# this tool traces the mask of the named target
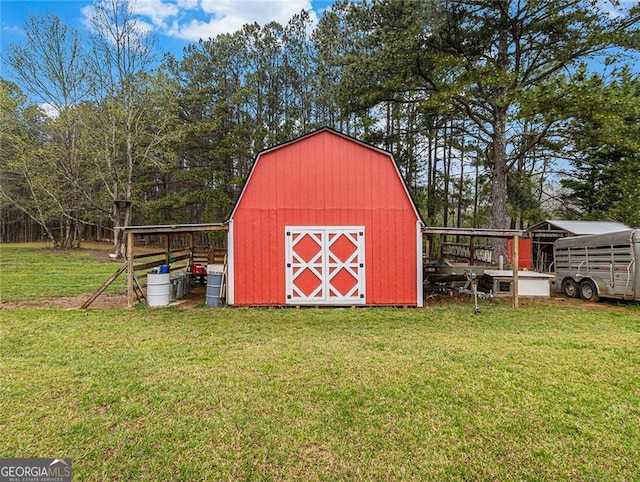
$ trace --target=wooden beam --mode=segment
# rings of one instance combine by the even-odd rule
[[[140,259],[157,256],[162,256],[165,254],[165,250],[161,251],[146,253],[138,254],[134,256],[134,259]]]
[[[170,263],[169,259],[170,245],[170,238],[169,234],[164,234],[163,237],[163,242],[165,249],[164,256],[165,260],[164,264],[169,265]]]
[[[95,292],[81,305],[80,309],[86,309],[97,299],[99,295],[103,293],[107,287],[111,285],[118,277],[121,273],[125,271],[127,267],[126,261],[115,273],[111,275],[109,279]]]
[[[192,268],[194,260],[195,237],[193,232],[189,232],[189,259],[187,267],[187,271],[193,270],[192,269]]]
[[[154,261],[152,261],[136,265],[133,267],[133,271],[139,271],[160,266],[160,265],[164,264],[164,261],[158,260]]]
[[[140,235],[145,234],[166,234],[191,233],[200,232],[223,231],[228,231],[228,225],[224,224],[181,224],[177,225],[164,225],[142,226],[130,226],[119,228],[128,233],[133,232]]]
[[[432,227],[424,227],[421,231],[425,234],[459,235],[468,236],[498,238],[510,238],[514,236],[523,236],[525,232],[521,230],[493,229],[465,228],[454,228]]]
[[[139,302],[143,300],[146,300],[143,290],[138,278],[137,277],[134,272],[134,286],[136,297]]]
[[[127,308],[132,310],[133,306],[134,286],[134,276],[133,255],[134,233],[130,231],[127,235],[127,252],[126,256],[127,274]]]
[[[158,260],[152,261],[136,265],[133,268],[134,272],[156,267],[164,263],[164,262]],[[189,258],[189,254],[185,254],[174,258],[174,266],[178,262]]]

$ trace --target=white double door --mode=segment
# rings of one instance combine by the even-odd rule
[[[365,303],[365,271],[364,226],[334,227],[292,226],[285,228],[286,303],[299,305],[310,304],[349,305]]]

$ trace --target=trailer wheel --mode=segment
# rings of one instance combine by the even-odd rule
[[[573,279],[567,278],[562,283],[562,290],[566,297],[570,298],[574,298],[578,297],[579,293],[578,285]]]
[[[593,302],[597,302],[599,299],[595,283],[592,280],[586,279],[581,282],[579,287],[580,289],[580,294],[583,299],[587,301]]]

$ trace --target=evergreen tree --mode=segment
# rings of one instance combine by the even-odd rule
[[[627,16],[607,16],[598,1],[534,0],[524,2],[509,0],[489,1],[458,0],[454,1],[375,1],[358,5],[359,20],[367,25],[359,53],[347,68],[349,78],[361,105],[373,105],[390,98],[402,102],[401,95],[409,91],[421,92],[424,105],[452,108],[468,117],[484,145],[492,186],[492,211],[491,228],[508,228],[507,204],[507,173],[543,140],[558,119],[544,115],[537,116],[527,132],[513,129],[515,120],[524,120],[523,99],[529,91],[549,82],[564,69],[574,67],[588,57],[605,51],[619,41],[621,36],[635,32],[638,21],[637,8],[632,9]],[[504,254],[505,244],[498,241],[495,245],[497,255]],[[533,142],[523,142],[524,134]]]
[[[574,78],[570,86],[566,86],[568,94],[564,107],[572,114],[572,121],[567,131],[569,144],[572,148],[568,152],[572,168],[561,181],[563,186],[568,192],[563,196],[564,204],[569,211],[570,216],[591,219],[607,219],[620,221],[632,226],[640,226],[640,179],[634,174],[640,171],[640,84],[637,78],[632,77],[628,70],[623,70],[616,79],[608,83],[599,75],[587,75],[583,72]]]

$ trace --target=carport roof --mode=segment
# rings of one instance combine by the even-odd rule
[[[604,221],[586,221],[564,220],[545,220],[530,227],[525,231],[531,235],[534,232],[543,232],[547,231],[551,232],[558,231],[570,233],[574,235],[588,235],[601,234],[622,231],[631,229],[623,223]]]
[[[129,226],[117,228],[122,230],[127,233],[140,234],[172,234],[196,232],[205,232],[219,230],[227,230],[229,226],[225,223],[202,223],[200,224],[177,224],[167,225]]]

